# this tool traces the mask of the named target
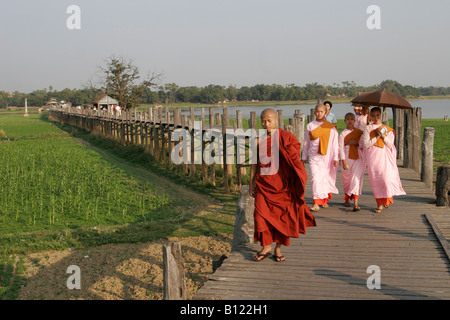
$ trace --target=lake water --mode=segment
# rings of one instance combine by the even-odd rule
[[[268,106],[270,105],[263,106],[255,104],[254,106],[242,106],[232,107],[228,106],[228,113],[230,118],[236,118],[236,110],[241,110],[243,119],[250,119],[250,112],[256,111],[258,118],[262,110],[269,107],[278,110],[283,110],[283,116],[285,119],[292,118],[296,110],[301,110],[304,114],[309,115],[311,108],[314,108],[314,104],[309,105],[281,106]],[[410,103],[414,108],[418,107],[422,107],[422,119],[443,119],[445,115],[450,115],[450,99],[447,100],[430,100],[410,101]],[[332,108],[332,112],[336,115],[337,119],[343,119],[346,113],[353,112],[353,108],[350,103],[335,103]],[[221,114],[223,107],[215,107],[213,112]],[[199,108],[195,108],[195,115],[198,116],[202,113]],[[393,116],[391,108],[388,108],[389,117],[391,120]],[[208,108],[205,108],[205,115],[208,116]],[[183,114],[189,114],[189,111],[184,111]]]

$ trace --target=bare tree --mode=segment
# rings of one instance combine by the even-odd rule
[[[99,94],[101,93],[106,94],[116,99],[123,108],[128,108],[136,106],[139,102],[140,97],[142,97],[146,88],[156,88],[163,74],[148,73],[145,79],[140,82],[140,75],[138,67],[134,65],[131,59],[119,56],[117,57],[113,55],[105,60],[105,66],[100,66],[96,75],[97,80],[94,84],[93,78],[89,79],[85,87],[92,89]]]

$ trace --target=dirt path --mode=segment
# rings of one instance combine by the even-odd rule
[[[232,235],[227,234],[215,234],[211,236],[201,236],[181,238],[172,238],[155,242],[123,244],[111,244],[84,249],[57,251],[47,251],[25,255],[25,276],[28,280],[26,285],[20,290],[18,299],[90,299],[94,300],[105,299],[150,299],[155,300],[163,298],[163,276],[162,245],[170,241],[180,241],[185,262],[185,267],[187,282],[187,298],[191,298],[212,272],[212,262],[229,253]],[[78,138],[79,142],[99,152],[106,160],[110,161],[132,173],[135,177],[152,183],[161,192],[173,197],[177,197],[182,213],[200,216],[221,209],[221,204],[209,197],[191,190],[141,168],[130,165],[116,158]],[[67,268],[72,265],[80,266],[81,276],[81,289],[75,289],[71,290],[67,288],[67,280],[71,274],[66,273]]]

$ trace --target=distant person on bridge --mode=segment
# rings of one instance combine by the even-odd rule
[[[370,110],[368,106],[362,106],[361,113],[359,117],[357,119],[354,126],[359,129],[363,131],[366,127],[371,121],[370,116]]]
[[[325,117],[326,107],[319,103],[315,108],[315,112],[316,120],[309,123],[306,127],[304,139],[304,147],[302,153],[302,160],[305,164],[309,157],[309,166],[311,174],[311,186],[314,204],[311,210],[318,211],[321,205],[325,208],[329,206],[328,202],[332,197],[332,193],[338,194],[339,192],[335,185],[339,161],[338,144],[338,133],[336,125],[327,121]]]
[[[307,175],[303,164],[300,159],[300,144],[295,136],[291,133],[282,129],[278,129],[278,119],[277,112],[272,109],[265,109],[261,115],[262,127],[267,130],[267,136],[259,137],[258,148],[258,163],[251,166],[250,195],[255,198],[255,207],[254,216],[255,228],[254,237],[255,241],[260,242],[263,248],[252,258],[256,261],[260,261],[271,255],[272,243],[276,243],[273,257],[278,263],[287,260],[281,253],[281,245],[289,246],[291,237],[298,238],[300,233],[305,234],[307,227],[311,227],[316,225],[314,218],[305,202],[304,197]],[[262,152],[261,149],[267,146],[267,150]]]
[[[326,108],[326,111],[325,116],[327,121],[331,123],[337,123],[337,119],[334,113],[331,113],[331,109],[333,105],[332,105],[331,101],[326,101],[322,104],[324,104]]]
[[[404,195],[406,194],[402,186],[396,161],[397,153],[394,143],[394,137],[395,133],[393,129],[381,123],[381,108],[375,107],[370,110],[370,118],[373,122],[365,128],[363,138],[365,150],[365,158],[367,166],[373,194],[376,199],[377,207],[373,212],[380,213],[384,208],[388,208],[393,202],[393,196]]]
[[[358,128],[358,121],[362,114],[362,106],[360,105],[356,105],[353,107],[354,111],[355,118],[354,127],[357,128]]]

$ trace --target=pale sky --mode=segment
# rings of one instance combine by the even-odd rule
[[[450,40],[450,1],[446,0],[315,0],[101,0],[1,0],[0,8],[0,90],[28,92],[53,86],[55,90],[80,88],[91,77],[106,58],[114,54],[132,59],[143,74],[152,71],[165,73],[161,83],[175,83],[181,86],[204,86],[209,84],[245,86],[260,84],[302,85],[315,82],[326,85],[348,81],[367,86],[389,79],[416,86],[450,86]],[[69,30],[65,24],[70,15],[66,11],[70,5],[78,5],[81,10],[81,30]],[[365,24],[370,15],[366,11],[370,5],[377,5],[381,10],[381,30],[369,30]]]

